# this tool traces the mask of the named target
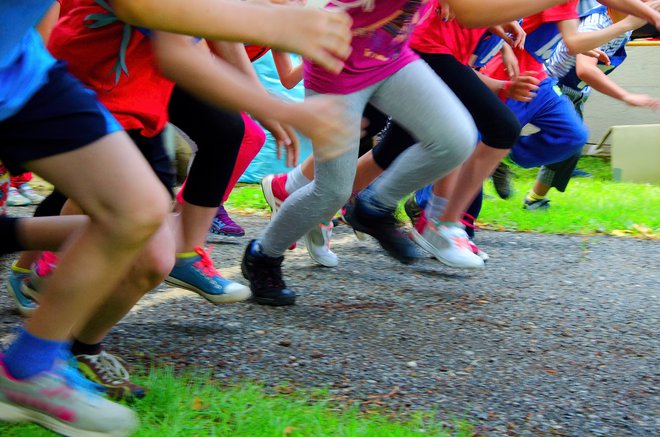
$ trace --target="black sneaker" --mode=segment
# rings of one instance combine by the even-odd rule
[[[368,234],[375,238],[386,252],[391,256],[405,264],[411,264],[417,260],[421,256],[414,242],[411,241],[407,234],[401,230],[401,226],[393,212],[382,215],[377,215],[369,214],[366,207],[357,198],[352,202],[347,204],[344,216],[348,223],[352,226],[354,230]]]
[[[504,163],[500,162],[492,175],[493,184],[496,192],[501,199],[508,199],[511,195],[511,172],[508,166]]]
[[[241,266],[242,274],[250,283],[250,288],[253,294],[252,300],[261,305],[280,306],[286,306],[295,304],[296,295],[293,291],[286,288],[286,285],[282,278],[281,266],[284,258],[283,256],[275,258],[264,256],[256,256],[252,254],[251,249],[256,240],[252,240],[247,246]]]
[[[416,200],[415,194],[412,194],[406,201],[404,205],[404,209],[407,215],[411,221],[412,226],[415,226],[422,212],[421,208]]]
[[[536,201],[532,201],[525,198],[523,204],[523,208],[527,210],[545,210],[549,208],[550,204],[549,205],[550,200],[548,199],[541,199]]]

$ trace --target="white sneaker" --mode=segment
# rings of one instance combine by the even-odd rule
[[[435,220],[429,221],[422,215],[411,232],[411,237],[417,244],[430,253],[439,261],[451,267],[468,269],[473,268],[484,268],[484,261],[481,257],[474,253],[470,245],[470,241],[465,231],[459,227],[442,225]]]
[[[18,187],[18,192],[24,197],[30,200],[31,203],[36,205],[42,202],[45,198],[45,197],[35,192],[33,188],[26,182]]]
[[[490,259],[489,255],[470,240],[470,244],[472,251],[484,261],[486,261]]]
[[[8,206],[26,206],[31,204],[31,200],[25,197],[14,187],[10,187],[8,193],[7,202],[6,202]]]
[[[323,266],[328,267],[334,267],[338,265],[338,259],[335,253],[330,250],[330,242],[333,226],[332,220],[329,224],[323,223],[309,231],[304,237],[305,244],[309,255],[314,261]]]

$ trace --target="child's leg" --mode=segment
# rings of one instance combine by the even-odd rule
[[[458,99],[422,60],[410,64],[383,82],[372,98],[372,103],[384,112],[389,114],[406,130],[413,133],[421,141],[408,149],[396,159],[392,166],[369,187],[367,196],[373,204],[386,210],[394,210],[399,200],[409,193],[443,176],[462,163],[472,151],[476,142],[476,130],[470,116]]]
[[[177,258],[175,266],[166,280],[168,283],[194,291],[213,303],[231,303],[247,299],[251,293],[247,287],[224,278],[213,266],[213,262],[203,248],[213,219],[225,193],[231,177],[245,131],[243,119],[239,113],[229,112],[208,104],[181,89],[174,89],[169,109],[172,123],[182,130],[196,143],[198,150],[190,169],[183,194],[183,201],[177,235]]]
[[[342,97],[354,123],[352,127],[353,139],[350,150],[335,159],[323,162],[315,161],[313,181],[289,195],[276,216],[264,232],[260,240],[264,254],[270,257],[280,257],[290,245],[319,223],[334,215],[350,196],[352,191],[352,185],[355,175],[360,134],[360,128],[359,123],[366,103],[375,87],[370,87],[363,90]],[[313,94],[308,90],[308,95]]]
[[[226,202],[231,192],[242,175],[259,152],[265,143],[266,136],[263,130],[251,117],[243,113],[241,114],[245,127],[245,132],[231,177],[224,194],[222,202]]]
[[[109,135],[82,149],[30,162],[28,167],[52,183],[81,206],[90,217],[90,223],[64,249],[58,266],[51,279],[47,282],[39,308],[27,323],[27,330],[40,338],[64,340],[69,338],[73,326],[87,319],[95,308],[120,281],[148,240],[159,227],[166,214],[169,204],[166,193],[140,154],[125,134],[120,132]],[[116,192],[123,193],[122,202],[116,202]],[[141,179],[139,184],[130,183],[136,178]]]
[[[225,111],[205,103],[181,89],[175,88],[170,104],[169,110],[172,123],[182,130],[196,143],[198,150],[190,169],[183,194],[184,204],[181,219],[182,232],[181,240],[177,245],[177,252],[191,252],[196,248],[204,245],[211,222],[227,188],[233,171],[245,131],[242,116],[237,113]]]

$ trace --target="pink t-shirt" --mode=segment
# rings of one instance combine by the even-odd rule
[[[417,13],[424,0],[374,0],[375,6],[372,11],[365,11],[362,6],[347,9],[347,13],[353,18],[353,26],[352,52],[346,61],[343,69],[337,76],[308,61],[304,65],[304,83],[305,87],[319,93],[330,94],[350,94],[372,85],[388,77],[418,58],[409,47],[407,43],[418,18]],[[342,3],[351,4],[354,0],[341,1]],[[335,7],[330,3],[327,7]]]

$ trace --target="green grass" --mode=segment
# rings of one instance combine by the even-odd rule
[[[357,406],[345,408],[332,401],[329,394],[323,391],[312,392],[296,390],[291,387],[280,387],[272,393],[255,384],[224,387],[200,374],[175,376],[171,370],[153,370],[147,377],[135,379],[152,389],[147,397],[132,406],[141,417],[141,426],[136,436],[168,437],[173,436],[247,436],[251,437],[292,436],[336,437],[347,436],[472,436],[472,428],[464,422],[452,421],[454,430],[448,430],[435,420],[432,413],[419,413],[400,418],[394,418],[377,411],[367,412]],[[35,425],[9,425],[0,423],[0,434],[4,437],[49,436],[53,434]]]
[[[593,178],[573,178],[564,194],[552,189],[547,197],[551,200],[551,207],[546,211],[528,211],[521,208],[524,195],[532,186],[538,169],[524,169],[510,165],[515,174],[514,183],[514,194],[509,200],[502,200],[497,197],[490,182],[485,184],[486,197],[479,221],[480,225],[485,228],[514,231],[571,234],[590,234],[599,233],[652,237],[660,236],[660,185],[617,182],[612,180],[609,161],[596,157],[582,157],[579,167],[593,174]],[[247,211],[269,211],[261,193],[260,185],[243,185],[234,190],[227,204],[230,209]]]

